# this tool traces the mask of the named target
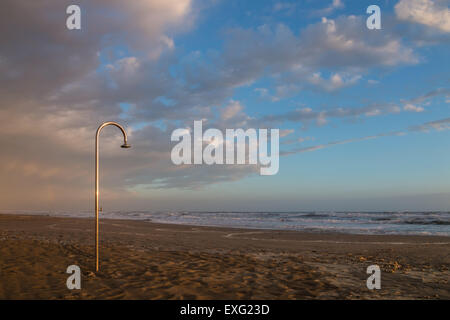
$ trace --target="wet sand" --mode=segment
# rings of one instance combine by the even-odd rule
[[[376,236],[314,233],[185,226],[135,221],[102,219],[100,225],[100,272],[94,273],[94,219],[59,218],[42,216],[0,215],[0,299],[370,299],[450,299],[450,238],[433,236]],[[369,290],[366,286],[366,268],[374,263],[381,267],[381,290]],[[82,272],[81,290],[68,290],[66,286],[67,275],[66,270],[69,265],[78,265]]]

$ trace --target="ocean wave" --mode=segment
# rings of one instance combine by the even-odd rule
[[[421,225],[449,225],[450,227],[450,221],[436,220],[417,219],[412,219],[414,220],[409,220],[403,221],[404,224]]]
[[[413,234],[450,235],[450,212],[438,212],[434,211],[424,212],[403,212],[399,211],[385,212],[344,212],[322,211],[269,212],[251,212],[229,211],[204,212],[196,211],[149,211],[141,210],[123,211],[107,211],[101,212],[101,219],[123,219],[203,226],[211,226],[234,227],[285,230],[322,231],[326,230],[336,232],[367,234]],[[93,211],[80,211],[76,212],[62,211],[0,211],[0,213],[7,213],[26,214],[83,218],[93,218]]]

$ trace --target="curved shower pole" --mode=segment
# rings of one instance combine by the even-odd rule
[[[121,148],[128,148],[132,147],[127,143],[127,135],[123,127],[119,124],[115,122],[110,121],[104,123],[99,126],[96,133],[95,146],[95,220],[96,218],[95,225],[95,243],[96,241],[95,247],[96,253],[95,251],[96,263],[96,271],[100,270],[99,269],[99,248],[98,244],[99,236],[99,208],[98,204],[99,192],[99,136],[102,129],[107,126],[111,125],[115,126],[119,128],[123,134],[124,142]]]

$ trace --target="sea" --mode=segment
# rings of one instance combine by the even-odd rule
[[[100,213],[100,219],[121,219],[138,220],[151,222],[200,226],[209,226],[239,228],[279,230],[293,230],[313,232],[332,232],[356,234],[391,234],[414,235],[435,235],[450,236],[450,212],[412,212],[384,211],[362,212],[340,211],[258,212],[220,211],[215,212],[195,211],[105,211]],[[79,211],[75,212],[65,211],[0,211],[0,213],[42,215],[60,217],[94,218],[93,211]]]

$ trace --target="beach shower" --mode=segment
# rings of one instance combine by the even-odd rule
[[[99,208],[98,204],[99,194],[99,136],[102,129],[107,126],[112,125],[118,127],[121,131],[123,135],[124,141],[120,148],[131,148],[127,141],[127,135],[123,127],[119,123],[109,121],[104,123],[99,126],[96,133],[95,146],[95,220],[96,218],[95,227],[95,247],[96,267],[96,271],[100,270],[99,269],[99,247],[98,243],[99,239]]]

